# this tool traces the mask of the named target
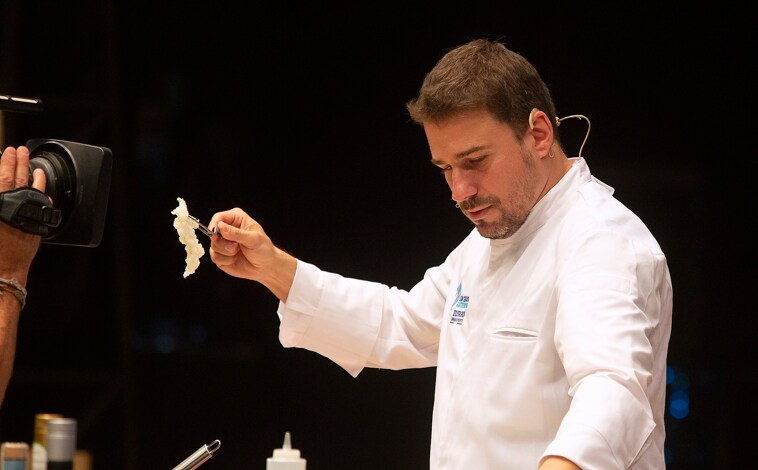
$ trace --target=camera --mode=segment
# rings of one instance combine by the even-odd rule
[[[42,243],[88,247],[96,247],[101,243],[109,195],[113,157],[110,148],[54,139],[31,139],[26,144],[30,152],[29,173],[40,167],[46,175],[45,195],[32,188],[22,188],[0,194],[0,220],[24,231],[42,235]],[[19,112],[38,112],[41,108],[41,100],[18,98],[0,95],[0,110]]]
[[[46,184],[45,193],[52,198],[53,206],[62,212],[59,226],[50,229],[49,234],[43,237],[42,243],[91,247],[98,246],[101,242],[108,200],[112,167],[112,152],[108,148],[67,141],[50,139],[33,139],[25,143],[30,152],[30,173],[37,168],[42,168],[46,176]]]

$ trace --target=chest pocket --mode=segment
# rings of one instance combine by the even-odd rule
[[[491,336],[493,339],[501,341],[536,341],[538,338],[538,332],[533,330],[516,327],[501,327],[492,331]]]

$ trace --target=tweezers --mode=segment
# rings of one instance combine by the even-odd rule
[[[210,238],[217,235],[220,236],[215,226],[213,229],[209,229],[206,225],[202,224],[196,217],[189,215],[189,218],[196,222],[198,224],[198,228],[202,233]]]

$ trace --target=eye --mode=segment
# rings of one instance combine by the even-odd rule
[[[479,157],[474,157],[466,159],[465,162],[465,166],[468,168],[473,168],[477,166],[481,163],[486,159],[486,156],[477,156]]]

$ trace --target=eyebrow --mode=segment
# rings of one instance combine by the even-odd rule
[[[487,147],[483,146],[476,146],[466,150],[458,153],[454,155],[455,159],[459,160],[468,156],[474,153],[484,150]],[[431,163],[438,166],[445,163],[432,157]]]

